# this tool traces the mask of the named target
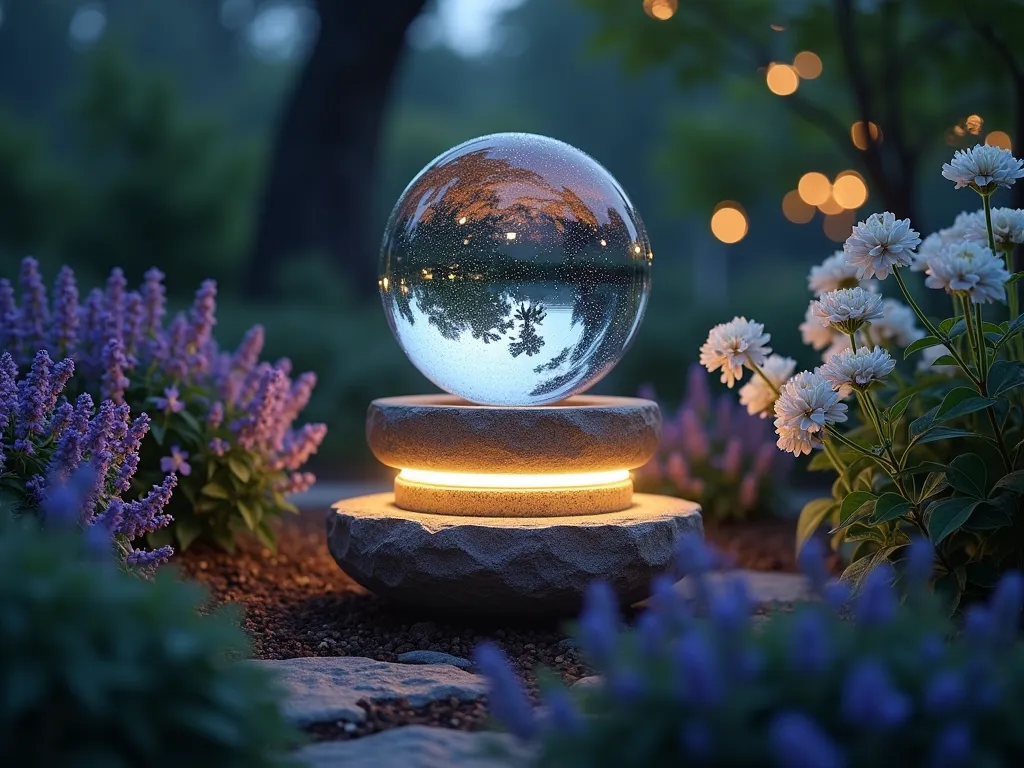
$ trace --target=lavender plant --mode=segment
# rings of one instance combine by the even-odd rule
[[[151,268],[137,292],[129,290],[122,270],[113,270],[104,289],[92,289],[82,303],[73,271],[65,266],[58,274],[51,303],[34,258],[22,261],[19,304],[9,281],[0,280],[0,344],[17,359],[31,359],[41,348],[74,358],[77,369],[71,387],[150,414],[150,431],[142,443],[136,488],[142,488],[168,472],[177,476],[179,488],[168,508],[174,524],[150,537],[159,546],[175,541],[182,550],[198,539],[232,550],[238,533],[248,530],[271,548],[275,537],[271,521],[285,511],[295,511],[287,495],[307,489],[316,478],[300,469],[319,446],[327,430],[324,424],[307,424],[295,429],[294,423],[309,400],[317,377],[307,372],[292,381],[290,361],[260,362],[264,329],[255,325],[234,352],[221,352],[212,334],[216,321],[216,283],[203,282],[190,309],[165,323],[167,306],[162,272]]]
[[[111,564],[102,537],[74,534],[59,523],[75,519],[90,490],[81,470],[64,486],[54,486],[45,504],[47,529],[7,517],[0,519],[0,752],[17,765],[74,768],[81,766],[220,766],[240,768],[262,768],[289,765],[288,753],[297,740],[281,714],[278,692],[259,668],[236,659],[247,651],[245,638],[232,614],[222,611],[210,615],[199,611],[206,598],[200,589],[161,571],[153,580],[133,578]]]
[[[886,564],[872,571],[852,601],[846,583],[826,581],[822,545],[811,544],[801,560],[820,598],[789,613],[774,613],[756,628],[751,621],[751,602],[741,578],[712,583],[706,575],[714,561],[698,539],[685,542],[679,559],[694,581],[694,600],[683,599],[667,577],[654,583],[651,605],[632,628],[625,627],[610,588],[592,584],[578,627],[579,643],[602,680],[598,686],[567,690],[556,684],[541,691],[541,707],[535,710],[503,654],[490,644],[476,649],[476,663],[488,679],[491,712],[517,737],[535,746],[536,766],[566,768],[697,765],[805,768],[1012,766],[1024,761],[1024,736],[1013,725],[1024,712],[1024,648],[1017,642],[1024,592],[1024,580],[1015,572],[1000,579],[988,603],[972,606],[965,616],[962,631],[957,633],[928,583],[933,560],[931,543],[917,538],[909,544],[896,568]],[[904,604],[890,582],[899,577],[908,596]]]
[[[987,594],[1005,570],[1024,568],[1024,493],[1022,388],[1024,384],[1024,317],[1019,314],[1013,251],[1024,239],[1024,210],[993,209],[993,195],[1024,177],[1024,164],[1005,149],[980,145],[960,151],[941,169],[944,177],[981,196],[982,209],[959,216],[953,226],[922,240],[908,219],[899,220],[891,213],[874,214],[855,226],[840,252],[812,270],[809,283],[816,296],[801,327],[805,341],[826,352],[823,366],[789,377],[768,345],[770,338],[761,324],[740,317],[712,329],[701,351],[701,362],[731,387],[749,369],[754,377],[740,390],[774,413],[778,448],[797,455],[820,451],[809,466],[837,472],[831,497],[810,502],[802,511],[798,527],[798,547],[825,521],[830,526],[833,544],[852,560],[844,575],[858,584],[875,568],[901,558],[914,534],[928,537],[936,562],[936,583],[954,609],[964,595],[973,600]],[[924,313],[905,282],[905,272],[925,272],[925,287],[945,292],[952,301],[953,316],[935,321]],[[904,302],[881,297],[880,283],[892,276]],[[918,371],[897,371],[897,360],[918,356]],[[990,305],[1009,302],[1008,316],[1003,321]]]
[[[768,422],[758,417],[759,411],[747,412],[727,395],[720,396],[713,402],[708,383],[708,374],[700,365],[693,365],[689,370],[686,392],[681,404],[672,416],[664,420],[658,451],[651,461],[633,473],[638,490],[676,495],[700,502],[705,519],[717,521],[742,520],[769,512],[774,505],[779,479],[788,469],[789,462],[776,451]],[[658,400],[652,387],[645,387],[639,393],[641,397]],[[787,365],[796,366],[792,360]]]
[[[75,369],[70,357],[54,364],[46,350],[36,352],[29,371],[22,379],[10,352],[0,354],[0,507],[6,514],[39,513],[51,495],[80,470],[87,470],[89,476],[75,505],[75,519],[83,526],[112,539],[120,560],[130,566],[147,568],[165,560],[173,553],[169,545],[150,550],[135,547],[135,541],[168,525],[172,519],[165,511],[176,481],[174,474],[161,477],[143,496],[131,501],[124,500],[138,468],[140,445],[149,428],[149,419],[144,413],[131,420],[128,404],[104,400],[97,409],[88,393],[80,395],[73,403],[64,396],[64,390]]]

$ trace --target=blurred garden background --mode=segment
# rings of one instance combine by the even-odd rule
[[[122,266],[133,285],[151,265],[166,271],[173,303],[185,306],[204,276],[219,280],[219,341],[233,347],[253,322],[265,325],[269,357],[289,355],[298,370],[315,370],[320,380],[307,416],[331,427],[314,467],[325,478],[377,472],[362,437],[366,404],[374,397],[430,391],[389,333],[375,288],[379,241],[390,207],[416,172],[447,147],[491,131],[530,131],[565,140],[598,158],[624,186],[646,222],[654,250],[654,286],[648,314],[630,353],[598,389],[629,395],[648,382],[670,403],[682,394],[687,371],[709,326],[745,312],[764,322],[777,350],[814,365],[818,355],[799,343],[808,269],[840,246],[857,219],[879,209],[911,217],[922,234],[949,224],[962,205],[951,185],[927,184],[953,149],[982,141],[1009,148],[1024,138],[1024,5],[1018,0],[321,0],[314,3],[289,0],[0,0],[0,274],[14,279],[22,256],[36,255],[51,281],[61,263],[73,265],[84,288],[100,283],[113,266]],[[1012,205],[1024,207],[1022,184]]]

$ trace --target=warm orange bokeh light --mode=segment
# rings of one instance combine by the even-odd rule
[[[821,204],[816,207],[823,213],[829,215],[834,215],[842,213],[846,209],[830,194],[828,198]]]
[[[867,130],[865,130],[865,123],[861,121],[857,121],[851,127],[851,140],[855,147],[861,150],[866,150],[869,143],[869,138],[871,143],[881,143],[882,137],[882,133],[878,125],[872,122],[867,123]]]
[[[793,94],[799,88],[799,77],[795,69],[789,65],[776,63],[769,65],[766,75],[766,82],[769,89],[772,93],[782,96],[787,96]]]
[[[643,5],[644,11],[651,17],[657,20],[662,21],[668,20],[675,14],[678,9],[678,0],[644,0]]]
[[[867,201],[868,193],[866,185],[862,177],[854,171],[845,171],[837,176],[832,188],[832,197],[843,209],[854,210],[862,206]]]
[[[968,133],[975,135],[979,135],[982,129],[984,122],[983,118],[975,113],[967,117],[964,124]]]
[[[820,57],[816,54],[810,51],[802,51],[795,56],[793,64],[799,76],[804,79],[815,79],[821,75],[823,67]]]
[[[726,244],[733,244],[742,240],[748,232],[748,224],[746,215],[738,204],[730,202],[718,204],[711,218],[710,225],[712,232],[717,239]]]
[[[1008,150],[1012,150],[1012,141],[1010,136],[1005,132],[996,130],[991,132],[986,136],[985,141],[986,144],[1002,148]]]
[[[851,211],[843,211],[836,214],[827,215],[823,223],[823,231],[829,239],[835,242],[843,242],[850,236],[853,227],[856,222],[856,215]]]
[[[815,212],[815,208],[802,200],[797,190],[791,190],[784,197],[782,201],[782,209],[785,217],[791,222],[799,224],[805,224],[809,222],[813,219]]]
[[[803,175],[799,180],[797,189],[802,200],[809,205],[820,205],[829,199],[831,192],[831,184],[828,178],[824,174],[817,172],[810,172]]]

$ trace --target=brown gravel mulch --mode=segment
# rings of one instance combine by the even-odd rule
[[[236,603],[244,613],[243,625],[252,640],[254,657],[261,659],[282,659],[315,656],[360,656],[393,663],[405,651],[432,650],[470,659],[473,648],[486,639],[494,642],[505,651],[533,694],[536,690],[536,668],[552,669],[569,685],[589,673],[563,627],[548,625],[507,627],[421,615],[387,604],[364,590],[343,573],[326,550],[324,512],[305,512],[285,519],[279,530],[277,553],[247,541],[233,554],[196,546],[174,559],[185,575],[208,588],[213,605]],[[417,723],[473,730],[481,727],[486,719],[486,702],[465,703],[444,701],[417,709],[400,702],[366,703],[367,721],[354,727],[332,722],[307,729],[314,739],[354,738],[396,726]],[[794,524],[788,520],[725,526],[708,526],[707,540],[728,554],[736,567],[780,571],[795,571],[793,551]]]

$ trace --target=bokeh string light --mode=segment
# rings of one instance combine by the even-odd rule
[[[801,177],[797,187],[800,198],[809,205],[816,206],[823,204],[829,199],[831,192],[831,183],[825,175],[819,172],[808,172]]]
[[[1012,141],[1010,136],[1004,131],[997,130],[988,133],[985,139],[986,144],[1008,150],[1012,150]]]
[[[749,229],[747,217],[742,207],[734,201],[723,201],[716,206],[710,221],[710,225],[713,235],[720,241],[727,244],[734,244],[740,242],[746,235]]]
[[[839,173],[832,187],[832,197],[843,209],[854,210],[859,208],[866,202],[868,195],[868,190],[863,178],[855,171],[850,170]]]
[[[789,96],[796,92],[799,86],[799,76],[795,68],[789,65],[776,63],[772,63],[768,67],[766,74],[766,83],[769,89],[773,94],[781,96]]]
[[[782,208],[784,215],[790,222],[798,224],[805,224],[809,222],[813,219],[815,212],[815,207],[808,204],[803,200],[797,190],[791,190],[783,197]]]
[[[857,149],[866,150],[870,143],[880,144],[883,138],[882,132],[878,125],[873,122],[868,122],[865,127],[864,121],[857,121],[851,127],[851,141]]]
[[[823,68],[822,61],[818,55],[810,51],[802,51],[794,57],[793,65],[800,78],[805,79],[815,79],[821,75]]]
[[[674,16],[678,9],[678,0],[644,0],[643,5],[643,9],[650,17],[660,21],[666,21]]]

